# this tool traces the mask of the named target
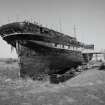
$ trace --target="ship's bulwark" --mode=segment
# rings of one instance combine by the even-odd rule
[[[46,75],[58,74],[62,74],[69,70],[73,67],[75,68],[83,62],[83,60],[82,56],[80,52],[71,51],[67,50],[69,51],[62,49],[55,49],[47,47],[42,46],[40,45],[34,44],[34,47],[30,42],[30,45],[28,42],[28,47],[23,47],[26,45],[22,46],[21,44],[21,49],[22,50],[18,51],[20,59],[20,66],[21,70],[20,71],[21,77],[27,77],[27,76],[31,77],[35,79],[37,79],[41,77],[44,78],[44,75],[46,78]],[[33,48],[32,49],[32,45],[33,47]]]

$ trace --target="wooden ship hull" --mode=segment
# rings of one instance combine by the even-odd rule
[[[80,49],[84,47],[84,45],[77,41],[75,38],[69,37],[57,32],[57,33],[53,31],[53,35],[49,33],[49,29],[45,29],[44,27],[44,35],[43,32],[43,27],[39,27],[41,32],[39,34],[35,29],[35,33],[34,30],[36,25],[31,24],[31,29],[30,26],[26,27],[30,23],[24,22],[25,25],[23,25],[23,23],[14,23],[5,25],[0,28],[0,33],[4,40],[6,41],[14,47],[15,47],[18,55],[20,68],[20,76],[24,78],[29,76],[30,77],[34,79],[42,79],[53,74],[57,74],[61,75],[72,68],[76,68],[80,65],[85,61],[84,57],[84,55],[86,59],[86,54],[83,55]],[[87,60],[89,61],[92,57],[92,56]],[[28,32],[26,31],[28,30]]]
[[[77,66],[82,64],[83,60],[83,58],[81,52],[77,52],[69,50],[53,48],[50,48],[50,47],[37,44],[34,43],[32,46],[35,48],[31,49],[29,48],[31,47],[25,47],[21,45],[20,46],[22,50],[17,51],[20,59],[20,68],[22,69],[20,75],[21,73],[21,77],[27,76],[29,75],[31,77],[36,78],[40,76],[55,74],[62,74],[66,72],[66,71],[71,69],[72,68],[77,68]],[[30,45],[29,42],[28,44]],[[19,54],[20,52],[20,56]]]

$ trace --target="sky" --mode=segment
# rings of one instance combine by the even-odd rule
[[[0,26],[7,23],[15,21],[21,21],[25,19],[27,19],[31,21],[35,20],[36,21],[44,26],[46,26],[53,29],[69,35],[74,37],[74,26],[75,24],[76,32],[76,36],[78,40],[88,44],[94,44],[96,49],[100,50],[105,49],[105,5],[105,0],[0,0]],[[14,50],[11,54],[11,50],[10,45],[8,45],[5,41],[4,42],[0,36],[0,57],[17,57],[16,51]]]

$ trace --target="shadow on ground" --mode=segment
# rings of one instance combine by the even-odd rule
[[[57,85],[51,84],[47,81],[43,83],[42,82],[34,81],[33,81],[30,79],[29,78],[26,80],[19,79],[18,75],[19,69],[17,62],[8,63],[3,61],[2,63],[0,60],[0,105],[105,105],[105,71],[93,70],[90,69],[90,70],[82,72],[81,74],[64,83],[61,83]]]

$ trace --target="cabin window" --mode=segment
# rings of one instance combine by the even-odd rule
[[[68,46],[65,45],[64,48],[67,49],[68,49]]]
[[[74,47],[74,50],[77,50],[77,47]]]
[[[73,45],[72,50],[74,50],[74,46]]]
[[[48,34],[50,32],[46,29],[45,28],[44,33]]]
[[[31,50],[31,54],[34,55],[36,55],[36,52],[33,50]]]
[[[72,46],[69,46],[70,51],[72,48]]]
[[[42,27],[40,27],[40,32],[43,33],[44,31]]]
[[[61,43],[60,47],[63,48],[63,45]]]
[[[55,47],[55,43],[52,43],[52,47]]]
[[[73,50],[75,50],[75,47],[73,47]]]
[[[74,50],[73,46],[71,46],[71,50]]]
[[[38,26],[36,30],[38,34],[39,32],[40,34],[40,28]]]
[[[70,45],[68,45],[68,49],[70,49]]]
[[[81,47],[79,47],[78,50],[81,51]]]
[[[64,45],[62,45],[62,48],[64,48]]]
[[[41,43],[44,45],[51,46],[51,43],[46,43],[48,42],[44,43]]]
[[[77,46],[77,51],[79,51],[79,48]]]
[[[60,43],[60,48],[62,48],[62,45]]]
[[[55,43],[55,47],[57,47],[57,43]]]
[[[62,48],[62,45],[60,44],[57,45],[58,48]]]

